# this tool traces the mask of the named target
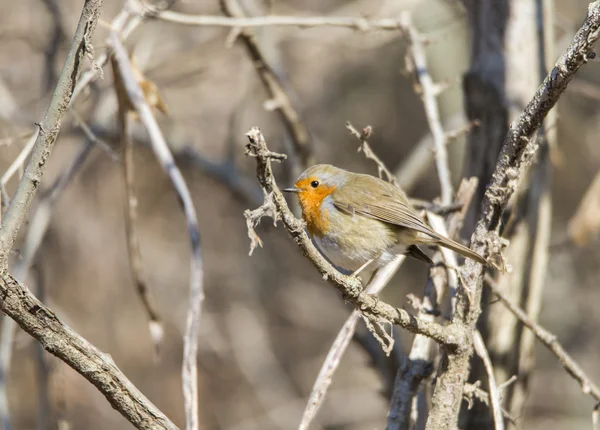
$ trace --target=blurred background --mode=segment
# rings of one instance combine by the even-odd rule
[[[206,298],[203,307],[199,362],[201,424],[204,429],[295,429],[326,353],[352,308],[318,274],[283,230],[264,220],[257,230],[265,245],[251,256],[243,211],[261,204],[262,194],[254,177],[255,161],[244,156],[245,131],[259,125],[272,151],[290,152],[290,145],[279,117],[264,107],[269,98],[241,44],[227,45],[229,28],[187,26],[146,18],[125,42],[146,78],[156,83],[169,113],[156,115],[194,197],[202,237]],[[125,232],[125,192],[120,153],[112,70],[106,66],[103,79],[94,81],[68,111],[42,184],[44,191],[70,166],[90,137],[81,128],[82,120],[104,144],[95,144],[56,202],[46,234],[27,277],[28,284],[69,325],[112,358],[133,383],[179,426],[185,426],[181,382],[182,339],[188,301],[189,239],[175,193],[149,148],[145,131],[136,125],[135,184],[139,200],[138,226],[144,267],[166,333],[157,361],[148,330],[148,320],[131,279]],[[373,125],[371,145],[413,197],[431,200],[439,195],[439,181],[427,145],[431,139],[423,107],[405,63],[406,43],[397,31],[330,28],[265,27],[255,31],[260,46],[285,85],[311,134],[315,160],[360,172],[378,174],[374,164],[357,152],[358,142],[344,126],[349,120],[358,128]],[[600,79],[596,62],[583,67],[557,105],[556,146],[552,152],[552,218],[548,267],[542,298],[541,323],[551,330],[594,380],[600,382],[599,280],[600,243],[592,230],[583,235],[589,241],[574,241],[567,227],[600,167],[599,122]],[[0,2],[0,173],[4,173],[26,144],[46,110],[84,2],[77,0],[4,0]],[[247,4],[248,14],[393,18],[408,10],[417,29],[428,38],[426,51],[431,76],[450,85],[438,98],[443,125],[449,131],[467,124],[461,80],[471,60],[469,20],[465,4],[451,0],[356,0],[352,1],[276,0]],[[27,334],[17,329],[6,388],[13,429],[55,428],[57,419],[75,429],[125,429],[131,427],[86,380],[58,360],[41,351]],[[398,350],[383,363],[373,358],[376,345],[362,326],[342,361],[314,427],[330,429],[384,429],[395,368],[410,348],[412,335],[397,331]],[[536,346],[537,362],[519,425],[528,429],[590,429],[593,403],[544,348]],[[585,16],[586,0],[554,0],[553,61],[568,44]],[[402,308],[409,292],[421,296],[427,277],[427,265],[407,260],[381,297]],[[93,43],[97,57],[105,51],[109,24],[125,5],[122,0],[105,0]],[[172,10],[186,13],[222,15],[218,1],[188,1],[171,4]],[[466,138],[462,135],[448,144],[455,186],[462,177]],[[285,164],[275,166],[280,185],[290,185],[293,175]],[[412,155],[424,166],[415,173],[404,168]],[[18,182],[14,177],[5,187],[11,196]],[[13,263],[20,259],[18,243]]]

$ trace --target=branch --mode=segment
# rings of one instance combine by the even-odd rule
[[[482,361],[483,361],[484,367],[488,377],[490,408],[492,413],[495,430],[504,430],[504,423],[502,415],[502,410],[499,391],[497,386],[492,363],[482,337],[479,331],[475,331],[473,338],[475,351]]]
[[[23,283],[36,257],[38,250],[42,243],[50,223],[52,212],[59,197],[81,167],[94,146],[93,141],[87,141],[78,152],[70,164],[58,177],[51,186],[47,193],[42,194],[34,213],[30,218],[29,228],[20,251],[20,258],[15,262],[12,272],[13,277]],[[0,345],[0,375],[4,376],[0,380],[0,405],[7,404],[6,391],[7,379],[10,371],[16,330],[16,322],[7,316],[2,316],[2,335]],[[9,410],[0,407],[0,414],[7,430],[10,422]]]
[[[280,26],[288,26],[304,28],[317,27],[336,27],[352,29],[362,31],[388,30],[397,31],[400,27],[398,20],[393,18],[375,19],[367,19],[363,17],[326,17],[276,16],[272,15],[259,17],[227,17],[207,15],[195,15],[166,11],[159,11],[146,7],[143,16],[149,18],[162,20],[185,25],[206,26],[214,26],[232,28],[250,28]]]
[[[122,373],[108,354],[102,352],[88,342],[69,327],[62,323],[52,311],[33,296],[24,284],[19,283],[12,275],[6,274],[0,280],[0,309],[17,322],[22,329],[38,340],[45,349],[66,363],[89,381],[103,394],[113,407],[138,429],[165,429],[174,430],[178,428],[140,392]]]
[[[424,105],[427,121],[433,137],[435,160],[436,167],[440,183],[442,204],[450,204],[452,201],[453,191],[446,147],[447,139],[440,120],[439,109],[437,101],[437,97],[438,93],[436,85],[429,73],[424,45],[424,37],[420,35],[412,24],[409,13],[404,13],[402,17],[403,28],[407,34],[409,46],[408,51],[410,54],[412,66],[417,80],[419,84],[419,92]]]
[[[295,151],[300,156],[301,170],[305,169],[314,163],[312,152],[313,152],[309,131],[302,119],[300,113],[293,104],[285,89],[281,80],[269,63],[259,45],[254,34],[250,31],[242,31],[239,35],[259,77],[271,98],[271,106],[277,111],[291,138]],[[227,15],[234,16],[241,19],[241,11],[238,11],[235,2],[238,0],[221,0],[222,8]]]
[[[145,311],[148,318],[148,327],[154,350],[155,359],[158,359],[164,335],[163,324],[157,309],[152,291],[149,287],[143,264],[138,235],[137,222],[138,211],[137,210],[138,202],[134,184],[135,172],[133,153],[133,143],[131,133],[132,114],[129,110],[129,98],[115,69],[113,73],[118,104],[118,117],[120,140],[123,157],[123,172],[125,187],[126,202],[125,221],[130,271],[132,279]]]
[[[513,315],[536,336],[537,339],[543,344],[556,356],[563,367],[581,386],[583,393],[591,396],[598,402],[600,402],[600,388],[594,384],[577,363],[568,353],[557,340],[556,336],[531,319],[525,312],[511,301],[498,287],[493,279],[486,277],[486,283],[492,291]]]
[[[304,410],[301,422],[299,426],[300,430],[308,430],[312,421],[323,403],[326,394],[331,384],[333,376],[338,367],[343,356],[354,335],[357,324],[361,316],[360,311],[354,309],[342,327],[331,347],[328,353],[314,384],[307,404]],[[370,281],[365,290],[367,294],[379,294],[391,279],[405,259],[405,256],[399,256],[377,272]]]
[[[170,179],[177,194],[186,219],[192,249],[190,264],[190,297],[184,337],[184,347],[182,377],[187,430],[198,430],[198,396],[197,353],[199,333],[199,323],[201,312],[201,306],[204,299],[203,280],[203,266],[200,243],[200,236],[196,213],[191,195],[183,177],[176,165],[167,144],[137,81],[127,53],[118,38],[117,34],[112,32],[109,41],[113,51],[113,67],[129,98],[130,106],[135,109],[141,121],[148,131],[153,150],[161,166]]]
[[[282,160],[286,158],[284,154],[277,154],[268,150],[261,132],[257,127],[253,127],[246,135],[249,139],[246,149],[246,154],[256,158],[258,180],[266,196],[264,205],[256,211],[246,211],[245,215],[249,225],[249,235],[254,238],[258,237],[252,229],[260,220],[264,213],[272,214],[275,221],[282,220],[285,228],[306,256],[318,270],[321,275],[340,291],[345,299],[353,303],[360,312],[375,319],[398,325],[414,333],[423,334],[452,349],[466,341],[462,336],[456,336],[452,326],[444,327],[438,324],[420,320],[402,309],[395,308],[362,291],[361,281],[357,278],[344,275],[335,269],[317,250],[304,230],[304,223],[294,217],[275,182],[271,166],[271,159]]]
[[[372,126],[366,126],[360,133],[350,122],[346,122],[346,127],[354,136],[358,138],[361,144],[358,149],[359,152],[363,152],[366,158],[374,161],[378,169],[378,174],[381,179],[383,179],[382,175],[385,174],[387,181],[397,186],[398,184],[396,178],[393,174],[373,151],[370,146],[367,140],[372,134]]]
[[[538,89],[520,117],[511,126],[498,159],[491,183],[486,191],[481,207],[481,214],[471,241],[472,250],[487,257],[491,252],[500,252],[501,243],[498,233],[501,217],[508,203],[524,174],[524,167],[528,165],[536,151],[537,145],[532,137],[580,67],[590,58],[594,58],[593,45],[599,37],[600,27],[600,0],[590,4],[586,18],[582,26],[575,36],[571,45],[558,60],[555,66]],[[469,370],[469,361],[472,351],[471,346],[457,354],[445,350],[443,360],[449,359],[446,371],[438,377],[432,401],[432,407],[427,423],[427,430],[438,429],[457,421],[464,384]],[[455,321],[469,333],[473,330],[481,311],[480,306],[482,286],[485,267],[468,259],[462,273],[463,287],[459,292],[456,316]]]
[[[3,219],[0,229],[0,273],[6,271],[8,256],[20,228],[23,223],[36,191],[42,178],[46,163],[54,146],[60,127],[60,122],[71,98],[84,57],[92,48],[89,44],[99,17],[102,0],[87,0],[84,4],[79,22],[56,88],[43,120],[39,125],[39,131],[24,172],[23,178],[19,183],[17,190]]]

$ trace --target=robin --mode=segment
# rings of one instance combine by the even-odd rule
[[[335,265],[352,272],[354,276],[370,265],[374,271],[391,261],[398,255],[404,254],[432,264],[432,260],[417,245],[440,245],[485,265],[487,261],[481,256],[465,246],[439,234],[426,225],[409,202],[407,197],[401,189],[381,179],[369,175],[353,173],[330,165],[321,164],[310,167],[299,177],[293,188],[284,189],[285,192],[296,193],[308,231],[322,252]]]

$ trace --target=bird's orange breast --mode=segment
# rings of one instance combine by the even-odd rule
[[[308,178],[300,181],[295,185],[302,190],[298,195],[299,203],[301,207],[303,218],[307,224],[308,232],[314,236],[322,237],[329,231],[330,225],[330,214],[328,210],[323,210],[323,203],[326,197],[334,191],[336,187],[328,187],[322,185],[315,189],[306,186],[315,179],[313,178]]]

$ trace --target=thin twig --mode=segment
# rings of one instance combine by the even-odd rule
[[[373,151],[367,141],[367,140],[372,134],[372,126],[366,126],[360,133],[350,122],[346,122],[346,127],[354,136],[358,138],[361,143],[358,149],[359,152],[363,152],[366,158],[374,161],[377,166],[379,177],[383,179],[381,175],[385,174],[387,181],[395,185],[398,185],[395,177],[392,173],[381,160]]]
[[[273,15],[257,17],[227,17],[207,15],[194,15],[168,11],[156,11],[147,7],[144,13],[144,17],[162,20],[175,23],[187,25],[208,26],[215,26],[233,28],[250,28],[276,26],[290,26],[303,28],[318,27],[336,27],[347,28],[362,31],[367,31],[386,30],[397,31],[400,26],[398,20],[393,18],[373,19],[369,19],[362,17],[338,17],[316,16],[312,17],[292,16],[277,16]]]
[[[21,169],[23,165],[28,158],[37,140],[38,130],[36,130],[31,136],[16,158],[6,170],[0,179],[0,186],[5,187],[14,174]]]
[[[249,140],[246,150],[247,155],[256,158],[257,166],[257,177],[266,197],[265,202],[258,216],[247,210],[245,215],[251,228],[249,234],[253,237],[258,237],[251,227],[256,225],[265,212],[274,214],[275,221],[281,219],[286,229],[307,257],[322,275],[328,281],[342,293],[345,299],[353,303],[362,313],[392,324],[396,324],[414,333],[424,334],[431,337],[438,342],[446,345],[451,349],[465,340],[454,337],[453,330],[435,323],[420,320],[402,309],[396,308],[364,292],[359,278],[344,275],[334,268],[317,250],[304,230],[304,223],[292,214],[274,179],[271,166],[271,159],[280,160],[285,159],[285,155],[271,152],[267,147],[261,132],[257,127],[253,127],[246,135]]]
[[[295,150],[300,159],[301,171],[314,164],[312,144],[309,131],[301,117],[299,112],[292,102],[281,80],[273,68],[268,61],[256,39],[255,35],[249,30],[240,32],[239,36],[255,68],[258,75],[272,100],[271,104],[278,114],[290,136]],[[221,7],[226,14],[238,18],[242,18],[236,7],[237,3],[231,4],[237,0],[221,0]]]
[[[471,409],[473,397],[477,399],[489,407],[490,403],[489,393],[479,387],[480,382],[478,381],[474,384],[466,383],[464,387],[464,392],[463,394],[464,398],[468,403],[468,408]],[[516,419],[512,416],[502,407],[501,410],[503,417],[511,423],[511,424],[516,425]],[[514,376],[508,380],[498,386],[498,390],[501,392],[509,385],[513,383],[517,378]]]
[[[137,226],[137,210],[138,202],[135,190],[135,167],[133,157],[133,143],[131,133],[132,112],[130,112],[129,99],[115,68],[114,75],[115,88],[118,102],[118,119],[123,158],[123,170],[126,195],[126,209],[125,213],[127,242],[130,270],[133,281],[148,318],[148,326],[151,339],[154,346],[155,358],[158,359],[164,335],[163,324],[156,307],[154,298],[146,278],[140,247]]]
[[[94,146],[92,142],[88,141],[82,147],[68,167],[59,176],[51,186],[47,193],[42,196],[31,219],[23,245],[20,251],[20,256],[12,269],[12,274],[18,281],[23,282],[33,263],[47,231],[53,210],[58,199],[75,174],[79,171]],[[4,315],[2,326],[2,336],[0,344],[0,375],[8,375],[10,371],[16,330],[16,322]],[[0,378],[0,406],[6,402],[6,378]],[[9,411],[0,409],[0,414],[6,429],[10,420]]]
[[[127,39],[129,35],[133,32],[142,21],[142,19],[136,11],[135,0],[126,0],[123,8],[111,23],[111,27],[112,31],[118,32],[123,40]],[[71,108],[78,97],[89,84],[98,77],[102,77],[102,68],[107,65],[110,58],[110,46],[104,52],[97,57],[94,66],[83,72],[74,89],[72,97],[68,107]]]
[[[429,72],[426,55],[423,36],[419,34],[411,22],[409,13],[404,13],[401,17],[402,26],[408,36],[409,50],[414,67],[414,72],[420,88],[420,93],[425,109],[426,116],[429,127],[432,133],[434,146],[435,162],[441,188],[441,199],[443,205],[452,203],[453,191],[446,147],[447,140],[446,135],[441,124],[437,99],[437,95],[436,86]]]
[[[148,132],[154,153],[165,172],[169,177],[178,196],[186,219],[191,245],[190,294],[184,341],[184,348],[182,372],[183,388],[186,417],[186,429],[191,430],[199,429],[198,413],[198,396],[197,353],[201,311],[201,306],[204,299],[203,280],[203,266],[200,242],[200,235],[196,213],[191,195],[182,174],[176,165],[167,144],[137,81],[126,51],[119,39],[117,34],[112,32],[109,42],[113,50],[113,67],[118,75],[128,95],[131,107],[135,109]]]
[[[510,198],[514,193],[525,171],[524,167],[529,164],[537,149],[537,143],[531,139],[574,75],[587,60],[595,56],[593,49],[594,44],[600,35],[600,0],[589,4],[587,16],[572,43],[559,59],[521,115],[510,127],[497,163],[490,185],[485,193],[477,226],[471,240],[471,249],[481,255],[489,256],[491,252],[500,253],[502,245],[498,232],[501,218]],[[449,423],[456,423],[465,380],[468,374],[472,348],[464,344],[465,348],[458,353],[451,353],[443,350],[442,360],[448,360],[444,371],[437,379],[426,429],[430,430],[442,428]],[[467,336],[474,328],[480,314],[481,294],[485,267],[468,259],[462,272],[463,286],[459,291],[456,314],[452,325],[457,325],[457,331],[461,331]]]
[[[314,384],[307,404],[304,410],[301,422],[299,428],[302,430],[307,430],[322,405],[335,373],[346,350],[355,333],[356,327],[361,315],[359,310],[353,310],[339,332],[328,353]],[[387,265],[379,270],[377,272],[366,287],[366,293],[375,295],[380,293],[389,282],[406,257],[402,255],[397,257]]]
[[[496,383],[493,366],[487,350],[480,332],[476,330],[473,337],[475,353],[480,357],[483,362],[488,379],[490,404],[490,408],[492,412],[495,430],[504,430],[504,423],[502,415],[502,407],[501,407],[499,390]]]
[[[600,389],[585,373],[578,364],[562,346],[556,338],[556,336],[531,319],[523,310],[516,305],[499,289],[494,280],[487,276],[486,283],[492,291],[515,317],[535,335],[537,339],[549,349],[558,359],[562,366],[581,386],[583,393],[589,395],[600,403]]]

